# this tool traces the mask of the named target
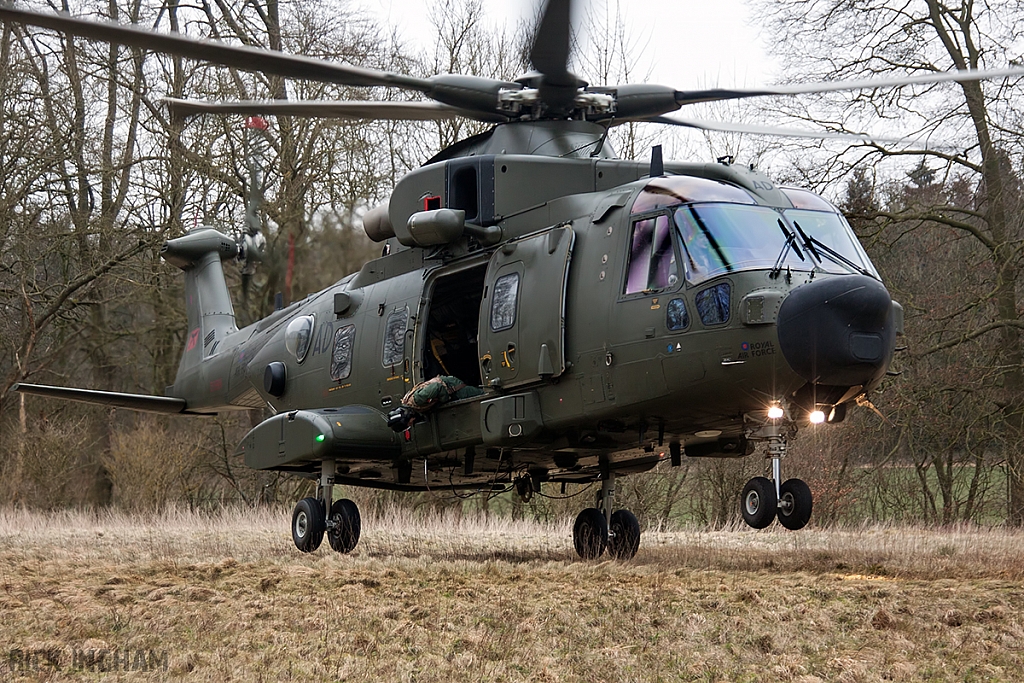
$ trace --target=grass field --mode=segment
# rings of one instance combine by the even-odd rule
[[[351,556],[336,556],[327,545],[308,557],[293,549],[288,532],[288,509],[200,514],[180,513],[146,516],[0,511],[0,680],[116,680],[519,681],[907,681],[1020,680],[1024,674],[1024,534],[966,529],[939,531],[899,528],[793,532],[736,530],[645,534],[640,554],[631,562],[575,560],[569,520],[553,526],[480,519],[413,519],[398,512],[364,522],[363,540]]]

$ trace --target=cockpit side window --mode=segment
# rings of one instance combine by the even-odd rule
[[[671,225],[667,215],[663,214],[635,221],[630,239],[630,249],[624,293],[629,294],[660,290],[675,285],[678,280],[678,268],[676,260],[676,253],[673,247]]]

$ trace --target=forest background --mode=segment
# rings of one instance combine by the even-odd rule
[[[301,498],[302,480],[245,469],[233,449],[260,414],[227,414],[211,419],[166,418],[21,396],[9,390],[18,380],[160,395],[173,380],[186,330],[180,272],[159,260],[160,244],[200,224],[230,231],[243,226],[253,179],[263,196],[259,220],[269,245],[268,257],[244,289],[238,269],[227,269],[240,327],[271,312],[278,291],[289,302],[328,286],[380,251],[361,233],[361,213],[387,198],[397,179],[445,146],[481,130],[475,122],[410,123],[271,118],[267,130],[247,127],[242,116],[173,118],[160,98],[384,99],[402,97],[394,92],[276,79],[4,24],[0,35],[0,503],[35,507],[209,508],[227,503],[257,504]],[[896,131],[928,145],[800,141],[721,133],[685,136],[668,128],[636,123],[615,128],[610,138],[621,157],[646,159],[653,144],[664,144],[669,158],[711,160],[724,156],[764,169],[778,182],[817,190],[844,210],[906,316],[906,334],[891,377],[841,425],[803,429],[785,465],[788,474],[806,479],[816,495],[814,524],[878,522],[1021,524],[1024,520],[1024,369],[1021,250],[1024,233],[1024,79],[905,88],[702,108],[688,116],[801,125],[830,132]],[[525,72],[529,29],[500,30],[485,24],[480,0],[439,0],[429,14],[437,40],[433,51],[412,52],[387,29],[338,0],[180,3],[65,1],[54,6],[30,1],[18,5],[74,13],[413,74],[470,73],[509,79]],[[1024,59],[1024,5],[1018,1],[945,5],[934,0],[841,2],[837,0],[754,0],[764,30],[772,36],[790,82],[1020,65]],[[693,460],[620,481],[619,494],[647,527],[731,524],[738,516],[737,492],[765,463],[756,456],[739,460]],[[634,64],[643,44],[617,10],[587,13],[590,29],[574,70],[592,83],[643,81]],[[537,497],[525,504],[512,494],[463,501],[452,496],[350,492],[364,507],[471,508],[546,520],[576,511],[579,501]]]

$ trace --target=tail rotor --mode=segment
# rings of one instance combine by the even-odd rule
[[[242,301],[244,307],[248,311],[249,295],[253,275],[258,264],[263,262],[267,242],[262,230],[260,211],[263,201],[263,155],[269,123],[262,116],[254,115],[246,117],[246,153],[249,169],[248,197],[246,201],[245,228],[236,233],[235,240],[238,247],[237,260],[242,264],[241,269]]]

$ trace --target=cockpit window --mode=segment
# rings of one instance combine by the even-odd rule
[[[665,176],[650,180],[634,201],[630,212],[635,215],[653,211],[659,208],[694,202],[725,202],[739,204],[757,204],[752,196],[745,190],[725,182],[692,176]]]
[[[697,310],[703,324],[707,326],[719,325],[728,322],[730,314],[731,285],[727,282],[723,282],[700,291],[695,297]]]
[[[778,226],[779,213],[768,207],[721,204],[699,204],[677,208],[674,215],[684,249],[684,262],[687,280],[695,284],[720,274],[773,264],[785,241],[785,235]],[[788,258],[797,262],[795,254]]]
[[[830,272],[844,273],[849,271],[842,262],[843,257],[857,267],[866,269],[872,276],[879,277],[877,273],[857,239],[843,217],[839,214],[831,212],[795,209],[783,211],[789,223],[800,228],[809,239],[818,242],[835,251],[841,258],[827,258],[829,254],[825,254],[820,267]]]
[[[666,314],[666,325],[669,330],[673,331],[677,331],[685,329],[689,326],[689,316],[684,299],[680,298],[674,298],[668,303]]]
[[[675,285],[678,281],[678,271],[675,252],[672,244],[671,229],[668,215],[663,214],[634,222],[630,243],[630,250],[625,294],[658,290]]]
[[[783,194],[787,197],[796,209],[804,209],[829,212],[833,213],[837,210],[823,198],[809,191],[796,188],[779,188]]]
[[[774,267],[805,271],[816,269],[838,273],[865,272],[877,276],[849,228],[838,213],[792,209],[781,212],[769,207],[718,203],[684,205],[675,209],[673,215],[681,240],[685,273],[688,282],[696,284],[718,275],[743,270]],[[815,240],[827,248],[807,249],[805,243],[815,244]],[[787,249],[787,239],[793,243]],[[839,253],[838,258],[828,251]]]

